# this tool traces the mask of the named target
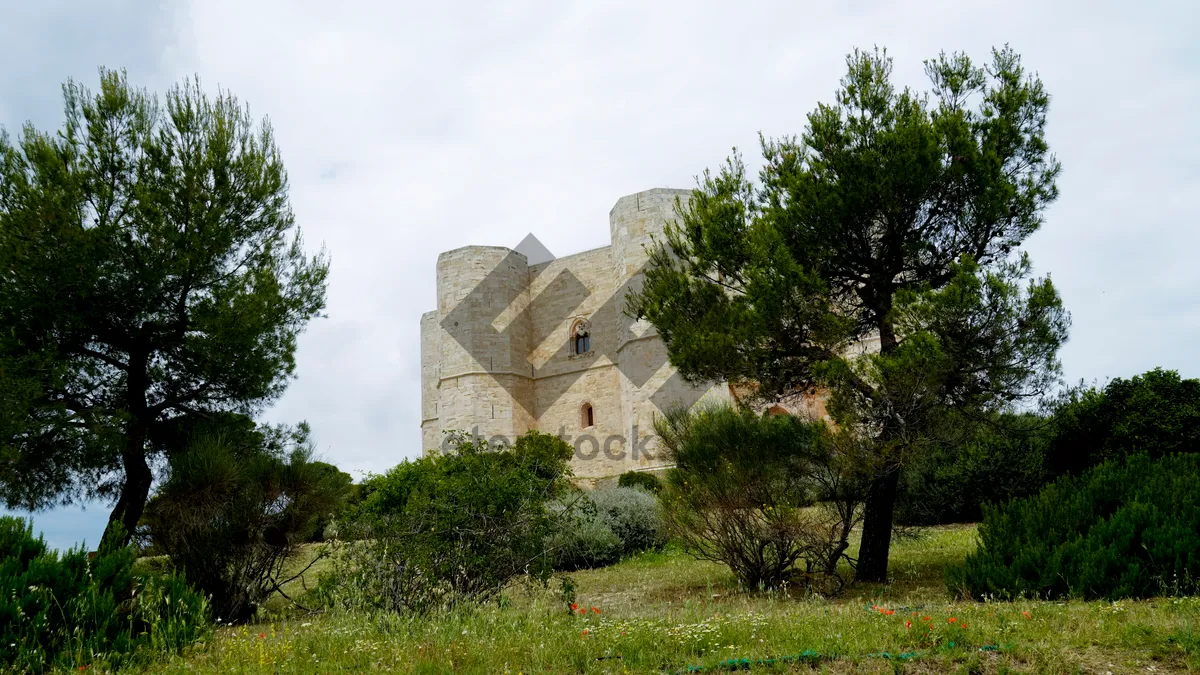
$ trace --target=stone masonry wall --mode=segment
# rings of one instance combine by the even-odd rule
[[[577,476],[592,483],[631,469],[650,470],[664,466],[653,443],[654,424],[663,410],[699,399],[732,401],[731,388],[722,383],[696,388],[684,382],[668,362],[664,344],[648,322],[635,322],[624,314],[624,293],[640,283],[640,272],[648,258],[647,248],[662,234],[667,222],[675,219],[674,198],[688,199],[689,190],[655,189],[620,198],[609,214],[612,245],[529,266],[523,255],[502,247],[469,246],[441,254],[437,264],[438,309],[421,317],[422,441],[424,453],[438,452],[445,429],[511,440],[531,429],[562,436],[576,448],[573,468]],[[570,353],[571,328],[585,320],[591,337],[591,350],[583,355]],[[784,404],[780,411],[823,414],[820,400]],[[584,405],[592,406],[594,424],[587,426]]]

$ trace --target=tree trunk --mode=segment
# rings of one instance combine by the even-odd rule
[[[893,461],[884,461],[880,471],[872,481],[864,505],[863,529],[856,570],[856,581],[887,583],[888,578],[888,566],[895,505],[898,490],[899,466]],[[881,354],[887,355],[895,351],[898,345],[894,327],[888,317],[891,310],[891,297],[889,293],[886,305],[878,308],[877,312]],[[889,425],[885,423],[884,437]]]
[[[137,434],[131,434],[126,450],[121,453],[125,478],[118,501],[110,515],[102,543],[106,546],[123,546],[128,545],[144,512],[152,482],[152,474],[145,457],[144,438]],[[109,538],[118,523],[124,529],[120,537],[110,541]]]
[[[888,563],[899,477],[899,467],[888,463],[883,469],[883,473],[871,482],[865,504],[862,536],[856,570],[856,581],[887,583],[888,577]]]
[[[128,545],[136,530],[144,511],[152,483],[152,474],[146,458],[146,445],[150,424],[146,395],[149,385],[147,369],[150,354],[147,350],[133,349],[130,354],[128,369],[126,400],[128,411],[132,417],[126,431],[126,445],[121,455],[124,474],[124,481],[119,498],[111,513],[101,543],[102,548],[124,546]],[[118,523],[124,530],[119,537],[111,536]]]

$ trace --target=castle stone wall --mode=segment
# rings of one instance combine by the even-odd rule
[[[576,475],[593,483],[631,469],[654,469],[665,465],[653,444],[653,428],[658,416],[674,405],[693,403],[701,397],[729,401],[732,394],[725,383],[695,388],[683,381],[668,362],[664,344],[648,322],[635,322],[624,314],[626,291],[639,286],[649,248],[675,217],[675,197],[687,200],[690,190],[655,189],[620,198],[608,216],[612,245],[529,266],[523,255],[502,247],[470,246],[441,254],[437,264],[438,309],[422,316],[422,442],[425,453],[438,452],[446,429],[511,440],[531,429],[562,436],[576,448],[573,466]],[[574,355],[570,348],[571,330],[582,320],[591,337],[591,351]],[[593,424],[587,427],[584,406],[592,406]]]

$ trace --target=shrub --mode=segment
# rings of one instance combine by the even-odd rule
[[[1154,459],[1168,454],[1200,451],[1200,379],[1180,379],[1178,372],[1156,369],[1126,380],[1119,377],[1111,381],[1101,390],[1078,388],[1069,392],[1055,407],[1051,437],[1047,451],[1048,467],[1053,474],[1078,473],[1107,460],[1120,459],[1132,454],[1147,453]]]
[[[626,556],[648,550],[661,548],[667,541],[666,533],[658,511],[658,500],[650,493],[636,488],[618,487],[595,490],[589,496],[592,502],[596,505],[598,513],[608,524],[621,542],[622,555]]]
[[[52,667],[75,669],[101,663],[117,667],[154,652],[176,652],[204,636],[208,630],[206,600],[177,577],[134,573],[133,566],[136,555],[132,548],[115,546],[101,547],[101,553],[91,560],[83,547],[62,553],[48,551],[42,537],[33,538],[31,524],[12,517],[0,517],[0,663],[18,672],[41,672]]]
[[[597,489],[589,493],[579,494],[555,506],[565,515],[547,542],[553,553],[556,569],[569,570],[605,566],[616,562],[623,557],[647,550],[661,548],[666,542],[666,533],[658,513],[658,505],[655,497],[642,489],[623,487]]]
[[[661,491],[663,484],[657,477],[650,473],[631,470],[622,474],[618,478],[618,486],[632,488],[639,487],[644,489],[651,493],[656,494]]]
[[[1004,506],[986,507],[979,531],[979,548],[967,557],[963,565],[949,570],[947,580],[952,592],[978,597],[1106,598],[1145,597],[1163,593],[1192,593],[1200,583],[1200,454],[1180,454],[1152,461],[1146,454],[1105,463],[1078,477],[1063,477],[1031,498],[1015,500]]]
[[[325,541],[326,536],[336,536],[336,521],[341,518],[346,508],[351,505],[357,492],[350,474],[340,471],[336,466],[323,462],[312,462],[315,473],[326,474],[321,480],[329,485],[339,497],[330,511],[319,516],[308,539],[309,543],[317,543]]]
[[[694,413],[676,410],[661,418],[656,426],[663,447],[675,462],[662,495],[664,519],[671,534],[676,536],[694,556],[727,564],[745,588],[771,588],[793,579],[828,591],[842,586],[835,569],[847,546],[850,523],[843,519],[838,509],[827,509],[817,503],[830,496],[824,490],[830,483],[823,475],[833,464],[823,425],[805,422],[790,416],[759,417],[748,411],[717,406]]]
[[[510,450],[455,434],[450,440],[458,446],[454,452],[403,463],[382,476],[371,478],[364,489],[365,499],[342,529],[350,542],[339,553],[331,570],[322,576],[319,598],[330,605],[375,607],[395,611],[426,612],[464,602],[480,602],[492,598],[513,580],[521,577],[545,583],[552,573],[552,561],[545,544],[560,513],[547,507],[549,502],[564,495],[569,486],[571,446],[557,437],[532,431],[515,441]]]
[[[579,494],[574,499],[554,504],[553,508],[560,515],[547,543],[556,570],[573,570],[607,566],[620,560],[624,546],[606,518],[602,516],[587,495]]]
[[[986,503],[1002,504],[1013,498],[1035,495],[1045,484],[1044,453],[1046,420],[1040,416],[1004,414],[977,426],[962,443],[935,448],[917,455],[903,468],[897,501],[896,522],[908,525],[928,525],[959,522],[978,522],[982,516],[982,505]]]
[[[348,492],[348,484],[328,465],[312,461],[307,429],[303,424],[296,429],[268,428],[254,442],[240,443],[219,433],[208,433],[194,438],[187,451],[172,457],[167,479],[147,506],[144,535],[181,570],[190,584],[210,595],[216,615],[229,623],[250,620],[260,603],[286,583],[283,572],[285,565],[296,556],[324,517],[340,508]]]

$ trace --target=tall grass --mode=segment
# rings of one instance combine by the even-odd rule
[[[947,566],[960,561],[976,542],[973,526],[930,529],[921,537],[899,541],[892,559],[892,585],[852,585],[842,597],[832,600],[786,591],[769,594],[743,594],[725,567],[692,559],[675,548],[639,555],[611,567],[572,573],[576,608],[573,612],[556,589],[514,587],[496,602],[420,620],[386,613],[333,613],[284,617],[272,623],[219,629],[211,642],[153,669],[157,672],[323,673],[328,672],[475,673],[651,673],[684,671],[690,666],[716,667],[732,659],[801,658],[751,667],[756,672],[891,672],[893,667],[914,672],[1146,672],[1149,666],[1162,673],[1200,668],[1200,599],[1180,598],[1117,603],[1065,602],[976,603],[949,600],[942,577]]]

